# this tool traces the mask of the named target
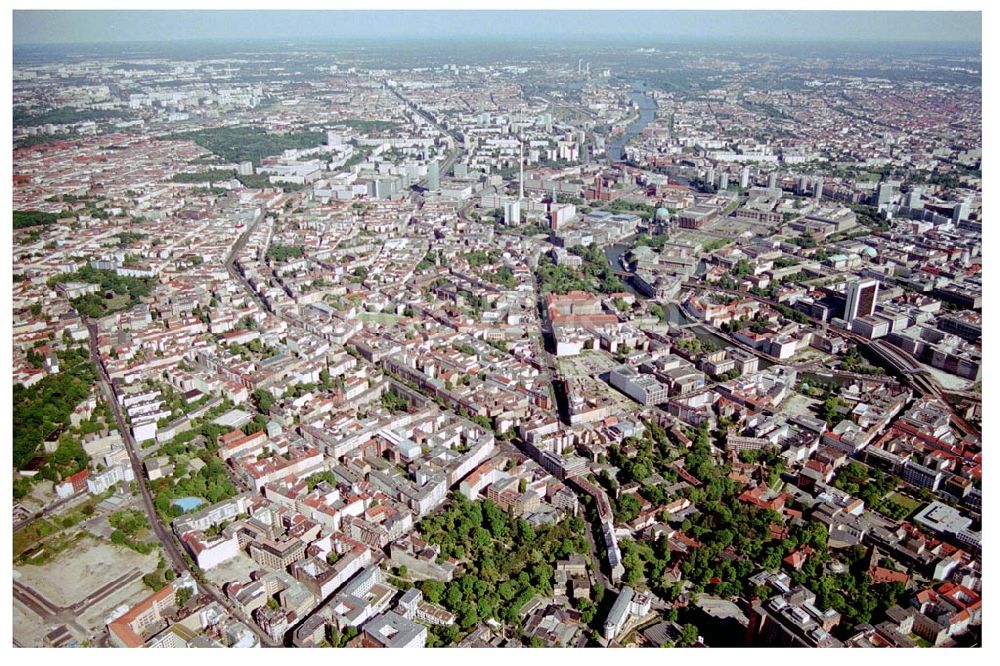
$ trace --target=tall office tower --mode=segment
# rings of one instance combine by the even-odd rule
[[[723,172],[720,177],[719,190],[724,190],[728,189],[729,181],[729,176],[728,172]]]
[[[907,194],[905,202],[906,207],[915,210],[923,209],[923,204],[922,200],[923,188],[914,185]]]
[[[968,219],[971,206],[971,201],[967,198],[953,208],[952,221],[957,224],[960,221]]]
[[[813,195],[816,200],[822,199],[823,193],[823,189],[824,179],[821,177],[819,177],[814,180],[814,190]]]
[[[514,200],[506,200],[504,204],[504,223],[508,226],[515,226],[520,224],[520,201]]]
[[[797,188],[797,194],[801,196],[806,194],[808,190],[808,177],[804,175],[800,175],[798,179]]]
[[[748,166],[744,166],[741,171],[740,176],[740,189],[746,189],[749,184],[750,170]]]
[[[777,175],[776,171],[772,171],[768,176],[767,186],[769,189],[773,189],[777,187]]]
[[[583,60],[579,58],[578,63],[578,75],[582,74]]]
[[[895,188],[899,184],[894,181],[883,181],[878,184],[876,195],[876,205],[881,206],[891,202]]]
[[[878,290],[879,282],[873,279],[867,280],[855,280],[849,284],[847,289],[844,320],[849,323],[859,317],[869,316],[874,313]]]
[[[714,167],[707,167],[705,174],[705,180],[706,184],[710,186],[714,186],[716,177],[716,171]]]
[[[455,177],[462,179],[467,178],[468,174],[468,164],[463,162],[456,162],[453,169]]]
[[[427,172],[427,186],[429,190],[438,190],[440,186],[440,181],[439,166],[438,162],[435,160],[428,165]]]
[[[341,135],[337,132],[328,130],[326,134],[326,145],[331,146],[338,146],[342,144],[342,139]]]

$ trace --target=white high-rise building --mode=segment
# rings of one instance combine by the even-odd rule
[[[877,206],[881,206],[890,203],[894,194],[895,189],[898,183],[894,181],[883,181],[879,183],[876,195],[877,196],[876,203]]]
[[[971,206],[971,201],[967,198],[953,208],[952,221],[957,224],[960,221],[968,219]]]
[[[797,194],[801,196],[807,194],[808,182],[808,177],[804,175],[800,175],[798,179]]]
[[[440,175],[439,171],[440,167],[436,160],[429,163],[427,170],[427,186],[429,190],[437,190],[440,186]]]
[[[509,226],[515,226],[520,224],[520,200],[507,200],[504,204],[504,223]]]

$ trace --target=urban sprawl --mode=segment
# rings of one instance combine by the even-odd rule
[[[973,646],[981,642],[981,96],[979,55],[801,54],[678,48],[511,49],[440,55],[357,48],[336,52],[285,46],[200,54],[70,52],[13,63],[13,616],[15,645],[128,647]]]

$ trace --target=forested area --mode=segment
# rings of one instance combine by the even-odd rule
[[[259,127],[248,126],[210,128],[175,135],[171,138],[191,140],[228,161],[235,162],[250,161],[256,166],[260,166],[261,161],[266,157],[277,155],[288,149],[300,149],[318,146],[324,141],[325,135],[321,132],[290,132],[286,134],[271,134]]]
[[[519,609],[537,594],[551,594],[555,563],[575,552],[587,552],[587,543],[583,535],[585,524],[580,518],[568,518],[553,526],[533,527],[523,519],[512,516],[489,500],[470,501],[455,493],[446,509],[421,521],[418,527],[427,540],[440,546],[442,559],[453,557],[464,563],[465,574],[448,583],[432,580],[423,581],[418,585],[428,600],[442,605],[457,616],[457,627],[450,640],[457,638],[459,629],[464,631],[489,618],[519,624]]]
[[[13,459],[15,467],[21,467],[32,459],[43,442],[69,426],[71,413],[90,393],[91,387],[96,380],[96,374],[85,348],[73,348],[58,353],[61,365],[59,373],[48,375],[30,387],[13,384]],[[83,453],[85,466],[87,457]]]

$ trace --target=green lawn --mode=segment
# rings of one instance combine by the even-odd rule
[[[922,506],[921,502],[905,495],[896,492],[892,492],[887,495],[881,500],[875,504],[872,508],[881,513],[891,518],[898,520],[902,520],[912,515]]]
[[[364,322],[375,322],[383,325],[392,326],[397,324],[401,318],[400,316],[386,313],[361,313],[357,316]]]

